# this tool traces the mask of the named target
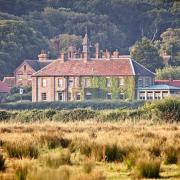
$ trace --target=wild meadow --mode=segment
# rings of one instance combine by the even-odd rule
[[[0,179],[9,180],[13,179],[18,180],[47,180],[51,179],[64,180],[102,180],[107,179],[111,180],[118,179],[169,179],[180,179],[180,149],[179,100],[169,100],[153,104],[146,104],[143,109],[133,110],[108,110],[96,111],[88,109],[80,109],[65,111],[44,110],[22,111],[0,111],[1,118],[0,127]],[[162,107],[162,103],[167,103]]]

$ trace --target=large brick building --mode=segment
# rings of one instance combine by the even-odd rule
[[[37,72],[33,74],[32,79],[32,102],[47,101],[64,101],[92,99],[118,99],[122,100],[126,99],[130,99],[132,100],[137,98],[140,99],[139,94],[139,89],[150,86],[154,84],[154,73],[144,67],[135,61],[129,56],[121,56],[117,50],[111,54],[107,49],[104,53],[100,53],[99,48],[99,44],[96,44],[94,53],[90,52],[89,42],[87,34],[86,34],[83,40],[83,48],[82,52],[77,51],[75,47],[69,47],[67,54],[61,53],[60,57],[56,60],[43,68]]]

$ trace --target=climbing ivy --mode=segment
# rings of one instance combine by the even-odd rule
[[[90,77],[90,81],[91,85],[90,87],[85,88],[82,86],[79,88],[74,88],[73,87],[72,92],[74,98],[76,93],[81,93],[81,100],[84,100],[86,92],[88,92],[92,94],[92,99],[106,99],[106,94],[108,93],[112,93],[112,99],[119,99],[119,93],[124,93],[125,95],[125,99],[133,100],[135,97],[135,78],[132,76],[128,76],[124,77],[124,85],[120,86],[119,85],[119,77],[110,77],[111,85],[110,87],[106,87],[106,77],[103,77],[98,76],[94,77]],[[82,78],[84,77],[80,78],[80,84],[82,85],[84,78]]]

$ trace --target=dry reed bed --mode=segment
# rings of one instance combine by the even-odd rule
[[[160,123],[148,121],[140,121],[135,123],[131,121],[117,122],[98,122],[94,121],[58,123],[57,122],[31,123],[26,124],[16,123],[0,123],[0,153],[3,153],[6,158],[7,170],[1,174],[11,175],[16,172],[17,177],[18,168],[17,167],[18,161],[22,161],[24,164],[28,164],[27,167],[31,169],[34,168],[28,176],[28,179],[38,179],[42,174],[46,174],[44,179],[55,177],[54,178],[63,172],[67,172],[63,175],[63,179],[90,179],[105,179],[106,176],[109,179],[127,177],[124,179],[140,177],[135,172],[136,169],[147,165],[144,165],[144,159],[151,163],[147,168],[155,163],[155,167],[158,171],[161,164],[163,171],[160,176],[177,179],[180,178],[180,171],[177,165],[178,165],[180,150],[180,125],[177,123]],[[19,155],[7,153],[8,142],[10,146],[14,145],[18,147],[27,146],[26,153]],[[173,171],[175,169],[174,175],[170,175],[165,171],[170,171],[165,164],[173,164],[173,163],[177,164]],[[69,151],[63,156],[67,159],[60,158],[59,151],[55,150],[60,147]],[[26,168],[20,167],[20,172],[26,173]],[[113,167],[109,168],[109,163],[116,162]],[[82,167],[86,167],[83,170],[87,173],[76,173],[78,172],[82,172]],[[35,146],[29,150],[29,144]],[[45,168],[44,166],[43,161],[47,162]],[[167,159],[169,153],[171,160]],[[24,158],[28,159],[24,163]],[[48,169],[49,174],[45,173]],[[117,165],[117,163],[122,163],[121,165]],[[94,164],[96,164],[96,168],[94,168]],[[37,147],[38,152],[35,151]],[[32,153],[28,154],[30,150]],[[119,168],[113,168],[117,166]]]

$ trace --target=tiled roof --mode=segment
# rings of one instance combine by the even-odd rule
[[[38,61],[40,60],[24,60],[24,62],[28,64],[36,71],[40,70],[41,69],[46,66],[52,62],[52,60]]]
[[[129,58],[120,58],[122,59],[118,59],[104,60],[106,59],[100,60],[102,59],[96,60],[90,60],[86,62],[83,60],[68,60],[64,62],[60,61],[62,60],[57,60],[54,62],[45,67],[33,75],[36,76],[125,76],[134,75],[138,73],[138,75],[154,76],[154,74],[153,73]]]
[[[155,80],[155,83],[158,84],[165,84],[173,86],[180,87],[180,80]]]
[[[0,80],[0,93],[9,93],[10,92],[10,88],[6,85],[8,84],[6,84]]]
[[[180,88],[178,87],[168,85],[164,84],[160,84],[158,85],[154,85],[149,87],[143,88],[140,89],[149,90],[180,90]]]
[[[15,77],[4,77],[3,81],[8,87],[13,88],[11,87],[15,86]]]

